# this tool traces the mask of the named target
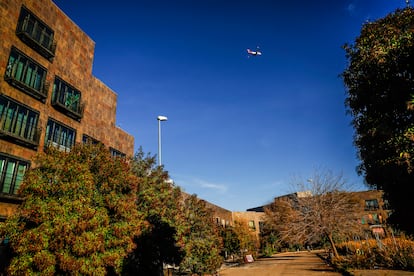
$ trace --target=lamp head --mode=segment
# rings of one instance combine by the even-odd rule
[[[159,116],[158,115],[157,120],[162,121],[166,121],[169,119],[165,116]]]

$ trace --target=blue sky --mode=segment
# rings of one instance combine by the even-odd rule
[[[87,1],[53,0],[65,13],[96,42],[93,74],[118,94],[117,124],[135,137],[135,150],[142,146],[145,153],[158,154],[158,115],[168,116],[168,121],[162,123],[162,161],[175,183],[185,191],[232,211],[240,211],[268,203],[276,196],[291,192],[292,180],[297,177],[308,178],[321,167],[343,175],[357,190],[366,188],[356,172],[358,162],[353,144],[353,130],[344,105],[345,89],[340,75],[346,67],[345,53],[341,47],[344,43],[352,43],[359,34],[362,24],[368,20],[374,20],[406,5],[405,0],[343,0],[333,1],[219,0]],[[258,47],[262,50],[263,56],[248,57],[245,49]]]

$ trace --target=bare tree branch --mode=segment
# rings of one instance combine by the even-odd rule
[[[330,241],[332,247],[333,253],[337,256],[334,239],[351,235],[358,233],[362,230],[358,222],[358,215],[355,211],[358,203],[351,192],[347,183],[341,174],[334,174],[328,170],[324,171],[316,171],[312,178],[305,181],[299,181],[293,184],[296,188],[296,192],[276,199],[269,207],[265,209],[266,217],[266,223],[278,233],[280,239],[287,243],[311,244],[321,241],[321,239],[326,238]]]

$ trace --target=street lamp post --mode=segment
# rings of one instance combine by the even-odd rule
[[[160,167],[162,165],[161,150],[161,121],[167,121],[168,119],[167,117],[163,116],[159,116],[157,117],[158,123],[158,163]]]

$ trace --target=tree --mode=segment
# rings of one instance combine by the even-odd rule
[[[155,157],[149,154],[145,155],[141,147],[134,157],[132,165],[134,174],[139,178],[139,187],[137,195],[137,204],[138,210],[142,217],[148,217],[154,215],[158,216],[172,225],[176,224],[180,224],[181,215],[182,195],[181,189],[172,182],[167,171],[166,172],[162,166],[157,166]]]
[[[176,236],[176,229],[156,215],[151,216],[146,218],[148,225],[144,228],[142,233],[134,240],[137,246],[136,248],[128,257],[122,271],[122,275],[133,275],[160,276],[164,275],[163,268],[164,264],[171,264],[179,265],[185,255],[180,246],[177,245]]]
[[[239,241],[240,246],[240,250],[242,250],[242,255],[246,255],[251,254],[256,255],[257,251],[259,247],[259,242],[254,231],[249,228],[249,225],[247,220],[243,219],[239,219],[239,220],[234,221],[234,231]]]
[[[221,228],[220,231],[220,235],[223,241],[223,254],[226,259],[230,254],[233,258],[235,254],[239,254],[240,252],[240,241],[233,227],[229,226],[224,227],[226,228]]]
[[[178,243],[180,234],[182,236],[182,227],[183,221],[181,213],[182,207],[182,201],[181,190],[169,181],[169,174],[160,166],[156,166],[156,161],[154,156],[144,154],[141,147],[136,154],[132,163],[133,171],[137,177],[139,182],[139,188],[137,192],[137,203],[136,207],[140,217],[145,223],[141,235],[135,238],[136,248],[128,257],[123,269],[123,275],[163,275],[163,264],[177,265],[181,262],[184,256],[182,245]]]
[[[354,142],[358,150],[358,155],[360,160],[359,173],[364,175],[366,182],[372,187],[383,190],[394,212],[388,221],[409,233],[414,233],[413,214],[411,210],[411,195],[407,192],[414,182],[414,115],[413,111],[414,85],[414,12],[413,8],[408,7],[402,10],[398,10],[374,22],[369,22],[363,25],[360,36],[356,38],[354,44],[344,46],[349,63],[347,68],[342,74],[347,90],[346,104],[348,111],[353,117],[353,124],[355,131]]]
[[[201,275],[207,273],[215,273],[222,263],[222,257],[219,255],[222,250],[222,240],[220,239],[217,227],[212,218],[213,218],[212,210],[207,207],[205,201],[198,199],[196,195],[190,195],[185,199],[183,209],[184,219],[185,217],[184,233],[182,243],[185,249],[186,255],[180,266],[180,271],[188,271],[194,274]]]
[[[260,235],[260,250],[262,255],[268,257],[272,256],[275,253],[280,251],[283,246],[282,242],[279,237],[278,234],[273,227],[272,227],[266,223],[263,223],[263,227],[261,232]]]
[[[284,197],[277,198],[265,211],[266,216],[265,223],[269,225],[279,234],[279,238],[289,244],[313,244],[318,242],[325,238],[329,241],[334,255],[338,258],[338,254],[335,244],[335,238],[340,238],[361,232],[361,227],[358,222],[359,214],[353,211],[358,207],[358,200],[354,198],[353,194],[346,191],[346,183],[341,175],[335,175],[329,171],[325,171],[320,173],[315,173],[314,177],[309,182],[299,182],[294,185],[298,192]]]
[[[69,153],[61,152],[54,148],[48,148],[46,153],[40,153],[35,159],[35,168],[28,171],[18,193],[25,199],[16,214],[9,218],[2,227],[0,234],[8,236],[15,255],[9,267],[9,274],[34,274],[49,275],[75,273],[87,275],[105,274],[111,272],[119,272],[124,258],[134,248],[133,237],[138,234],[140,226],[135,203],[136,199],[137,179],[132,173],[127,160],[123,158],[112,158],[108,150],[102,145],[76,145]]]
[[[299,221],[300,217],[300,212],[296,208],[294,200],[294,194],[284,197],[276,198],[273,203],[265,208],[265,219],[264,228],[267,234],[266,238],[271,237],[278,243],[276,246],[284,247],[300,243],[304,243],[304,240],[298,240],[299,235],[296,233],[302,233],[298,230],[301,230],[301,226],[293,232],[292,226],[295,226],[294,223]]]

